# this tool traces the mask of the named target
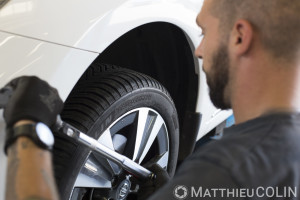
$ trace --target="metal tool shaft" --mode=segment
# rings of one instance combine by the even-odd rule
[[[93,138],[88,136],[80,131],[74,127],[64,122],[58,117],[56,125],[56,129],[73,138],[80,143],[91,149],[93,152],[97,152],[98,153],[102,156],[114,162],[119,165],[125,170],[134,176],[139,179],[149,179],[154,178],[155,175],[147,169],[136,163],[132,160],[116,152],[102,144]]]

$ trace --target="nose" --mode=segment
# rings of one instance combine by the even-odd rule
[[[199,45],[196,49],[194,53],[197,58],[202,59],[203,58],[202,45],[202,40]]]

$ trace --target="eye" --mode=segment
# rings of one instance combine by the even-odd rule
[[[203,31],[197,36],[202,37],[206,36],[205,35],[204,31]]]
[[[204,37],[205,35],[202,31],[202,33],[197,36],[202,40]]]

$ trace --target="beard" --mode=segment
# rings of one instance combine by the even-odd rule
[[[222,109],[230,109],[231,105],[229,101],[225,99],[225,90],[229,80],[229,64],[230,66],[228,51],[226,45],[222,44],[221,44],[216,53],[214,54],[212,58],[212,62],[211,71],[208,73],[206,73],[208,88],[209,86],[209,92],[210,98],[215,107]]]

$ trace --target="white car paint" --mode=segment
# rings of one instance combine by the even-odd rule
[[[58,89],[61,97],[65,99],[83,72],[98,55],[98,54],[54,44],[22,37],[0,32],[0,84],[2,88],[9,80],[15,77],[23,75],[36,75],[48,81],[52,85]],[[5,131],[5,125],[2,116],[2,110],[0,110],[0,200],[4,200],[6,157],[3,152]]]
[[[127,1],[121,0],[108,1],[100,0],[66,0],[62,1],[58,0],[45,1],[35,0],[12,0],[0,11],[0,30],[7,32],[46,41],[86,50],[100,53],[111,43],[126,32],[136,27],[150,22],[161,21],[170,22],[175,24],[182,28],[187,32],[191,32],[189,35],[198,35],[193,32],[200,32],[196,26],[195,19],[196,15],[201,7],[202,1],[176,0],[131,0]]]
[[[161,21],[171,23],[181,28],[186,34],[193,50],[200,42],[200,31],[195,22],[196,16],[202,6],[203,0],[116,0],[112,1],[94,0],[11,0],[0,11],[0,88],[13,78],[22,75],[36,75],[47,81],[59,90],[61,97],[65,100],[79,78],[97,56],[118,38],[134,28],[147,23]],[[203,114],[201,128],[198,135],[198,139],[216,126],[230,115],[232,111],[218,111],[211,103],[208,94],[205,75],[201,69],[201,61],[195,59],[196,68],[199,78],[199,90],[196,111]],[[5,156],[0,149],[0,200],[4,199]],[[0,148],[3,149],[4,121],[0,112]]]

